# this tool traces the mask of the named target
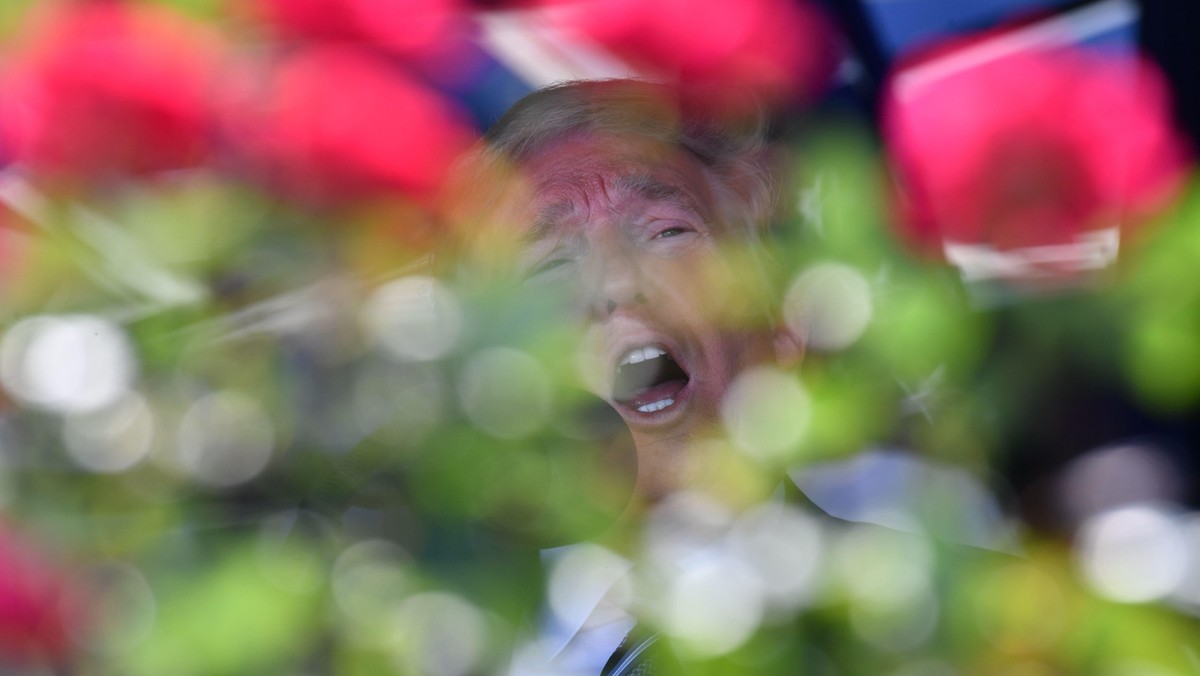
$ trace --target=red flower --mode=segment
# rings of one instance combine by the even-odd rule
[[[437,50],[454,30],[462,15],[461,3],[457,0],[254,0],[252,7],[255,14],[270,25],[279,36],[286,39],[362,42],[375,45],[400,55],[421,55]]]
[[[0,597],[0,663],[13,665],[62,664],[68,661],[71,652],[69,626],[81,619],[70,614],[81,612],[77,593],[72,591],[65,578],[25,541],[5,528],[0,530]]]
[[[884,122],[890,153],[906,190],[903,224],[921,245],[939,248],[945,243],[986,245],[1001,250],[1074,243],[1083,235],[1135,221],[1163,208],[1180,186],[1186,170],[1185,146],[1170,124],[1167,88],[1155,70],[1135,59],[1078,50],[1029,51],[984,60],[984,51],[969,46],[899,72],[891,81]]]
[[[404,74],[402,70],[368,52],[348,47],[326,46],[297,51],[281,57],[268,74],[263,90],[244,92],[231,113],[230,132],[235,144],[261,180],[293,197],[317,204],[360,198],[382,197],[399,193],[420,198],[431,196],[440,186],[454,160],[475,140],[463,115],[439,94]]]
[[[201,28],[172,13],[145,4],[98,3],[53,4],[48,12],[35,14],[25,32],[28,42],[16,57],[4,83],[6,98],[0,117],[5,138],[17,159],[39,174],[55,179],[93,179],[195,167],[208,158],[210,114],[207,104],[218,53],[216,42]]]
[[[737,105],[736,97],[747,91],[768,100],[814,97],[826,86],[837,58],[829,25],[824,16],[808,3],[785,0],[709,0],[701,3],[690,0],[544,0],[549,5],[563,8],[563,27],[603,45],[649,74],[679,81],[685,94],[703,97],[716,104]]]

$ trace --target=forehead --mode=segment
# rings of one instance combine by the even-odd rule
[[[536,238],[540,230],[572,220],[586,220],[599,210],[636,206],[643,203],[661,203],[707,216],[711,209],[712,192],[709,175],[700,162],[682,151],[653,140],[635,140],[593,135],[576,135],[552,142],[531,155],[521,166],[529,191],[525,211],[532,231],[525,238]]]

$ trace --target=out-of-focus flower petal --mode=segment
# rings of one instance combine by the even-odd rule
[[[564,29],[603,45],[649,74],[678,82],[685,95],[723,108],[736,107],[745,92],[767,101],[813,98],[827,86],[837,59],[830,23],[812,4],[787,0],[715,0],[699,3],[688,0],[589,0],[582,2],[545,0],[545,4],[559,12]]]
[[[476,138],[462,112],[451,103],[391,63],[365,51],[343,46],[318,46],[283,55],[266,76],[264,87],[241,92],[234,102],[228,127],[236,148],[261,180],[290,196],[316,204],[400,194],[420,198],[431,196],[442,184],[452,163]]]
[[[453,31],[463,11],[459,0],[254,0],[252,10],[282,38],[295,40],[342,41],[369,43],[403,55],[419,55],[436,49]]]
[[[1164,207],[1180,186],[1187,170],[1186,146],[1171,125],[1167,89],[1160,75],[1146,63],[1133,58],[1070,49],[1018,52],[935,74],[932,59],[900,71],[890,82],[883,123],[891,156],[905,189],[901,223],[920,245],[937,250],[947,243],[987,246],[999,251],[1072,244],[1088,233],[1131,225]]]
[[[78,597],[60,571],[49,563],[31,544],[6,527],[0,527],[0,608],[0,664],[16,666],[65,664],[69,659],[71,650],[70,625],[81,620],[67,614],[81,611]]]
[[[95,179],[196,167],[207,159],[210,150],[211,112],[208,102],[220,52],[219,41],[204,28],[157,6],[115,3],[55,3],[31,13],[22,44],[4,78],[4,103],[0,118],[5,140],[17,160],[40,175],[62,180]]]

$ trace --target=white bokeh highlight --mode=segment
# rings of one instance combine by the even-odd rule
[[[739,449],[762,460],[786,459],[803,438],[809,427],[812,406],[810,396],[795,376],[768,365],[746,370],[738,376],[725,395],[721,410],[722,420],[732,442]]]
[[[457,297],[441,282],[429,276],[415,275],[395,280],[376,289],[365,303],[362,316],[366,329],[378,344],[395,358],[405,361],[430,361],[444,357],[455,349],[463,327],[464,315]]]
[[[36,316],[17,323],[5,335],[0,345],[0,379],[7,390],[24,403],[61,413],[77,413],[93,411],[113,403],[128,390],[136,374],[137,366],[131,346],[123,330],[111,321],[92,315]]]
[[[649,516],[643,538],[643,549],[646,559],[658,571],[667,574],[694,561],[704,559],[712,549],[720,546],[735,518],[733,513],[723,504],[702,493],[688,491],[669,495],[657,504]]]
[[[763,619],[766,603],[762,581],[752,568],[737,558],[715,552],[713,556],[708,557],[689,566],[679,575],[670,580],[663,621],[667,630],[677,642],[696,655],[711,656],[727,653],[742,645],[759,627]]]
[[[589,624],[602,624],[626,617],[634,595],[632,581],[628,575],[633,566],[631,562],[599,545],[584,543],[569,547],[554,561],[547,584],[547,600],[552,613],[563,622],[570,622],[573,618],[586,617]]]
[[[648,607],[653,608],[664,631],[672,636],[674,644],[695,656],[708,657],[728,653],[739,648],[765,624],[790,614],[812,602],[823,590],[826,574],[824,567],[827,536],[816,518],[794,507],[772,501],[738,513],[701,492],[682,492],[667,497],[650,513],[644,538],[644,560],[639,570],[639,590]]]
[[[148,456],[156,433],[155,418],[144,397],[135,391],[130,391],[109,405],[93,411],[68,414],[63,422],[63,438],[68,454],[76,464],[87,471],[99,473],[118,473],[132,468]]]
[[[1173,513],[1160,505],[1140,504],[1123,507],[1097,514],[1083,524],[1076,540],[1075,553],[1085,579],[1098,594],[1116,601],[1131,603],[1155,601],[1164,598],[1179,586],[1184,579],[1188,566],[1188,555],[1186,533]]]
[[[820,351],[834,351],[847,348],[859,339],[870,324],[873,314],[873,302],[870,284],[858,270],[845,264],[831,262],[814,265],[796,278],[789,287],[783,302],[784,319],[789,328],[805,338],[807,346]]]
[[[274,443],[274,429],[262,406],[252,398],[234,391],[221,391],[204,396],[190,406],[181,420],[178,431],[178,448],[180,465],[189,476],[200,483],[216,487],[229,487],[249,481],[265,469],[270,460]]]
[[[416,673],[431,676],[461,676],[477,672],[485,656],[489,636],[487,620],[484,614],[470,602],[454,594],[443,592],[424,592],[411,597],[404,602],[395,615],[394,626],[404,654]]]
[[[749,566],[761,581],[764,595],[770,609],[785,612],[795,611],[808,602],[816,594],[820,580],[825,538],[820,525],[814,518],[794,508],[784,505],[767,504],[740,516],[729,533],[730,551]]]

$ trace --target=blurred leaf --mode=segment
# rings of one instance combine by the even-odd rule
[[[24,25],[24,20],[30,9],[39,4],[37,0],[7,0],[0,4],[0,39],[9,39],[20,36]]]
[[[957,283],[944,276],[913,276],[903,277],[886,286],[883,294],[876,302],[876,317],[864,339],[865,347],[878,356],[885,371],[905,381],[919,381],[943,367],[951,379],[963,376],[973,368],[982,354],[987,327],[983,316],[969,309]]]
[[[219,19],[226,13],[230,0],[155,0],[155,2],[202,20],[212,20]]]
[[[126,661],[127,674],[179,674],[234,675],[250,673],[278,673],[292,670],[314,651],[313,637],[320,626],[317,588],[299,591],[280,586],[279,579],[319,577],[319,571],[311,569],[315,561],[302,543],[290,544],[294,555],[270,557],[270,568],[265,567],[253,542],[244,541],[222,545],[208,567],[197,570],[163,570],[151,576],[159,610],[153,633]]]
[[[838,121],[813,130],[797,153],[801,164],[798,173],[801,183],[796,193],[790,195],[796,206],[796,216],[804,228],[804,238],[795,243],[796,253],[808,260],[831,257],[869,268],[877,266],[883,257],[892,251],[893,237],[887,230],[885,178],[877,150],[870,143],[866,131]]]
[[[1127,349],[1127,358],[1133,383],[1136,389],[1150,404],[1167,411],[1181,411],[1200,402],[1200,325],[1196,320],[1196,307],[1189,312],[1183,309],[1177,314],[1151,316],[1133,326]]]
[[[803,381],[810,394],[813,407],[809,431],[803,443],[805,450],[801,462],[826,460],[832,458],[848,456],[887,437],[889,431],[894,423],[898,405],[888,397],[895,392],[894,383],[877,381],[859,365],[834,363],[830,364],[812,364],[802,367]]]
[[[263,199],[254,192],[219,182],[208,177],[196,176],[172,184],[129,191],[114,207],[110,218],[129,232],[144,249],[146,255],[151,261],[177,271],[204,272],[222,263],[240,246],[244,246],[263,230],[269,215]]]

